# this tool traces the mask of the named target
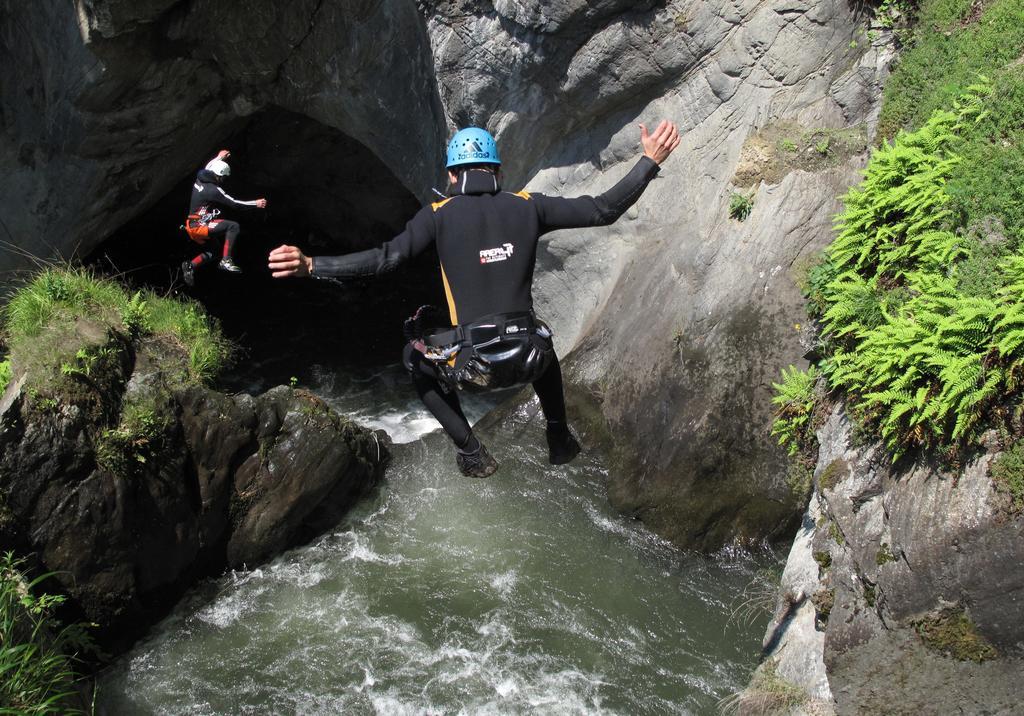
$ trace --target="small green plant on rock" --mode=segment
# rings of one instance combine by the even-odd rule
[[[152,458],[158,454],[164,445],[164,436],[169,427],[169,420],[160,414],[155,406],[127,403],[125,407],[119,424],[114,428],[104,431],[97,442],[96,449],[97,464],[115,474],[125,476],[132,475]]]
[[[791,365],[782,370],[782,382],[772,384],[776,392],[771,401],[776,407],[775,414],[776,418],[770,434],[778,436],[778,441],[781,446],[786,447],[789,455],[794,456],[799,452],[806,435],[815,403],[815,387],[818,375],[816,368],[812,365],[806,371],[802,371]]]
[[[913,622],[916,632],[927,647],[962,661],[971,661],[979,663],[999,657],[996,649],[978,632],[976,627],[961,607],[940,610],[937,614],[921,618]]]
[[[990,469],[991,476],[998,490],[1008,495],[1010,500],[1010,510],[1012,514],[1019,514],[1024,512],[1024,441],[1018,441],[998,456],[992,463]]]
[[[846,475],[849,469],[848,463],[840,458],[829,463],[821,473],[818,480],[819,488],[822,491],[833,489]]]
[[[813,482],[813,472],[811,468],[801,460],[790,460],[787,468],[786,483],[798,504],[804,505],[812,490]]]
[[[11,380],[12,376],[11,364],[9,359],[6,359],[0,362],[0,394],[3,394]]]
[[[124,327],[132,337],[138,337],[149,333],[151,329],[149,322],[149,310],[141,292],[136,291],[131,298],[121,309],[121,316]]]
[[[845,545],[845,538],[837,523],[833,520],[828,521],[828,532],[833,541],[841,546]]]
[[[795,153],[798,149],[798,145],[792,139],[784,138],[779,141],[779,149],[784,152]]]
[[[896,561],[896,557],[892,551],[888,543],[882,542],[876,554],[876,564],[879,566]]]
[[[831,145],[830,138],[826,137],[817,142],[815,145],[815,151],[822,156],[828,156],[830,152],[830,143]]]
[[[745,221],[751,213],[754,203],[753,197],[748,195],[737,192],[733,192],[730,197],[729,210],[729,214],[730,218],[740,221]]]
[[[811,601],[815,608],[817,620],[823,623],[827,622],[835,601],[835,589],[821,589],[812,596]]]

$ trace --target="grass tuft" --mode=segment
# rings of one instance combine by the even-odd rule
[[[54,611],[65,601],[62,596],[32,594],[33,590],[48,574],[26,583],[20,572],[24,562],[14,559],[13,552],[0,554],[0,713],[35,715],[40,714],[75,714],[84,712],[73,705],[75,694],[73,684],[78,678],[74,670],[74,655],[87,640],[82,626],[63,627],[55,620]]]
[[[722,699],[718,704],[719,712],[726,715],[765,716],[788,713],[793,709],[807,703],[810,699],[807,692],[777,674],[778,661],[771,657],[756,670],[748,687],[742,691]]]
[[[223,336],[218,326],[197,303],[158,296],[150,291],[139,291],[130,295],[118,282],[97,276],[85,269],[74,267],[52,267],[43,270],[31,281],[13,293],[2,314],[3,325],[12,358],[17,363],[21,359],[43,378],[39,383],[46,385],[57,382],[51,379],[65,373],[64,367],[82,363],[81,346],[69,352],[58,334],[71,332],[69,327],[82,319],[121,333],[133,339],[152,334],[168,338],[180,347],[189,360],[185,382],[210,383],[228,366],[233,354],[232,344]]]

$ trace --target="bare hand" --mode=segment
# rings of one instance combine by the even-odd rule
[[[256,200],[256,206],[261,209],[265,209],[267,205],[267,201],[265,198],[261,198]]]
[[[679,144],[681,140],[678,130],[677,125],[663,119],[653,133],[648,134],[647,126],[640,124],[641,134],[641,141],[644,150],[644,154],[660,165],[672,152]]]
[[[229,150],[223,149],[218,152],[218,153],[216,158],[223,161],[228,158],[230,154]]]
[[[269,268],[274,278],[301,277],[310,275],[312,268],[312,258],[304,255],[296,246],[282,245],[269,252]]]

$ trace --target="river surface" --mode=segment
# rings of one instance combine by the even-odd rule
[[[363,424],[387,429],[397,442],[384,485],[333,531],[256,569],[234,572],[200,584],[136,647],[117,661],[99,680],[98,713],[123,714],[712,714],[719,700],[743,687],[756,663],[768,614],[751,617],[742,604],[774,561],[726,552],[711,559],[678,551],[608,506],[604,488],[607,472],[597,456],[586,453],[569,467],[549,467],[540,422],[481,435],[502,466],[489,480],[464,479],[455,468],[452,450],[421,409],[398,366],[343,379],[312,367],[308,386]],[[477,418],[490,406],[477,401],[467,412]]]

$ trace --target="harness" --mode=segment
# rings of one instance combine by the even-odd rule
[[[502,313],[489,315],[468,324],[462,324],[443,330],[437,330],[442,313],[433,306],[423,306],[406,323],[406,334],[415,349],[436,366],[441,377],[452,387],[485,390],[508,388],[533,382],[543,374],[554,356],[551,329],[531,312]]]
[[[185,230],[191,240],[201,245],[205,243],[209,237],[209,230],[210,226],[217,218],[221,213],[219,209],[202,206],[197,212],[188,215],[185,223],[181,228]]]

